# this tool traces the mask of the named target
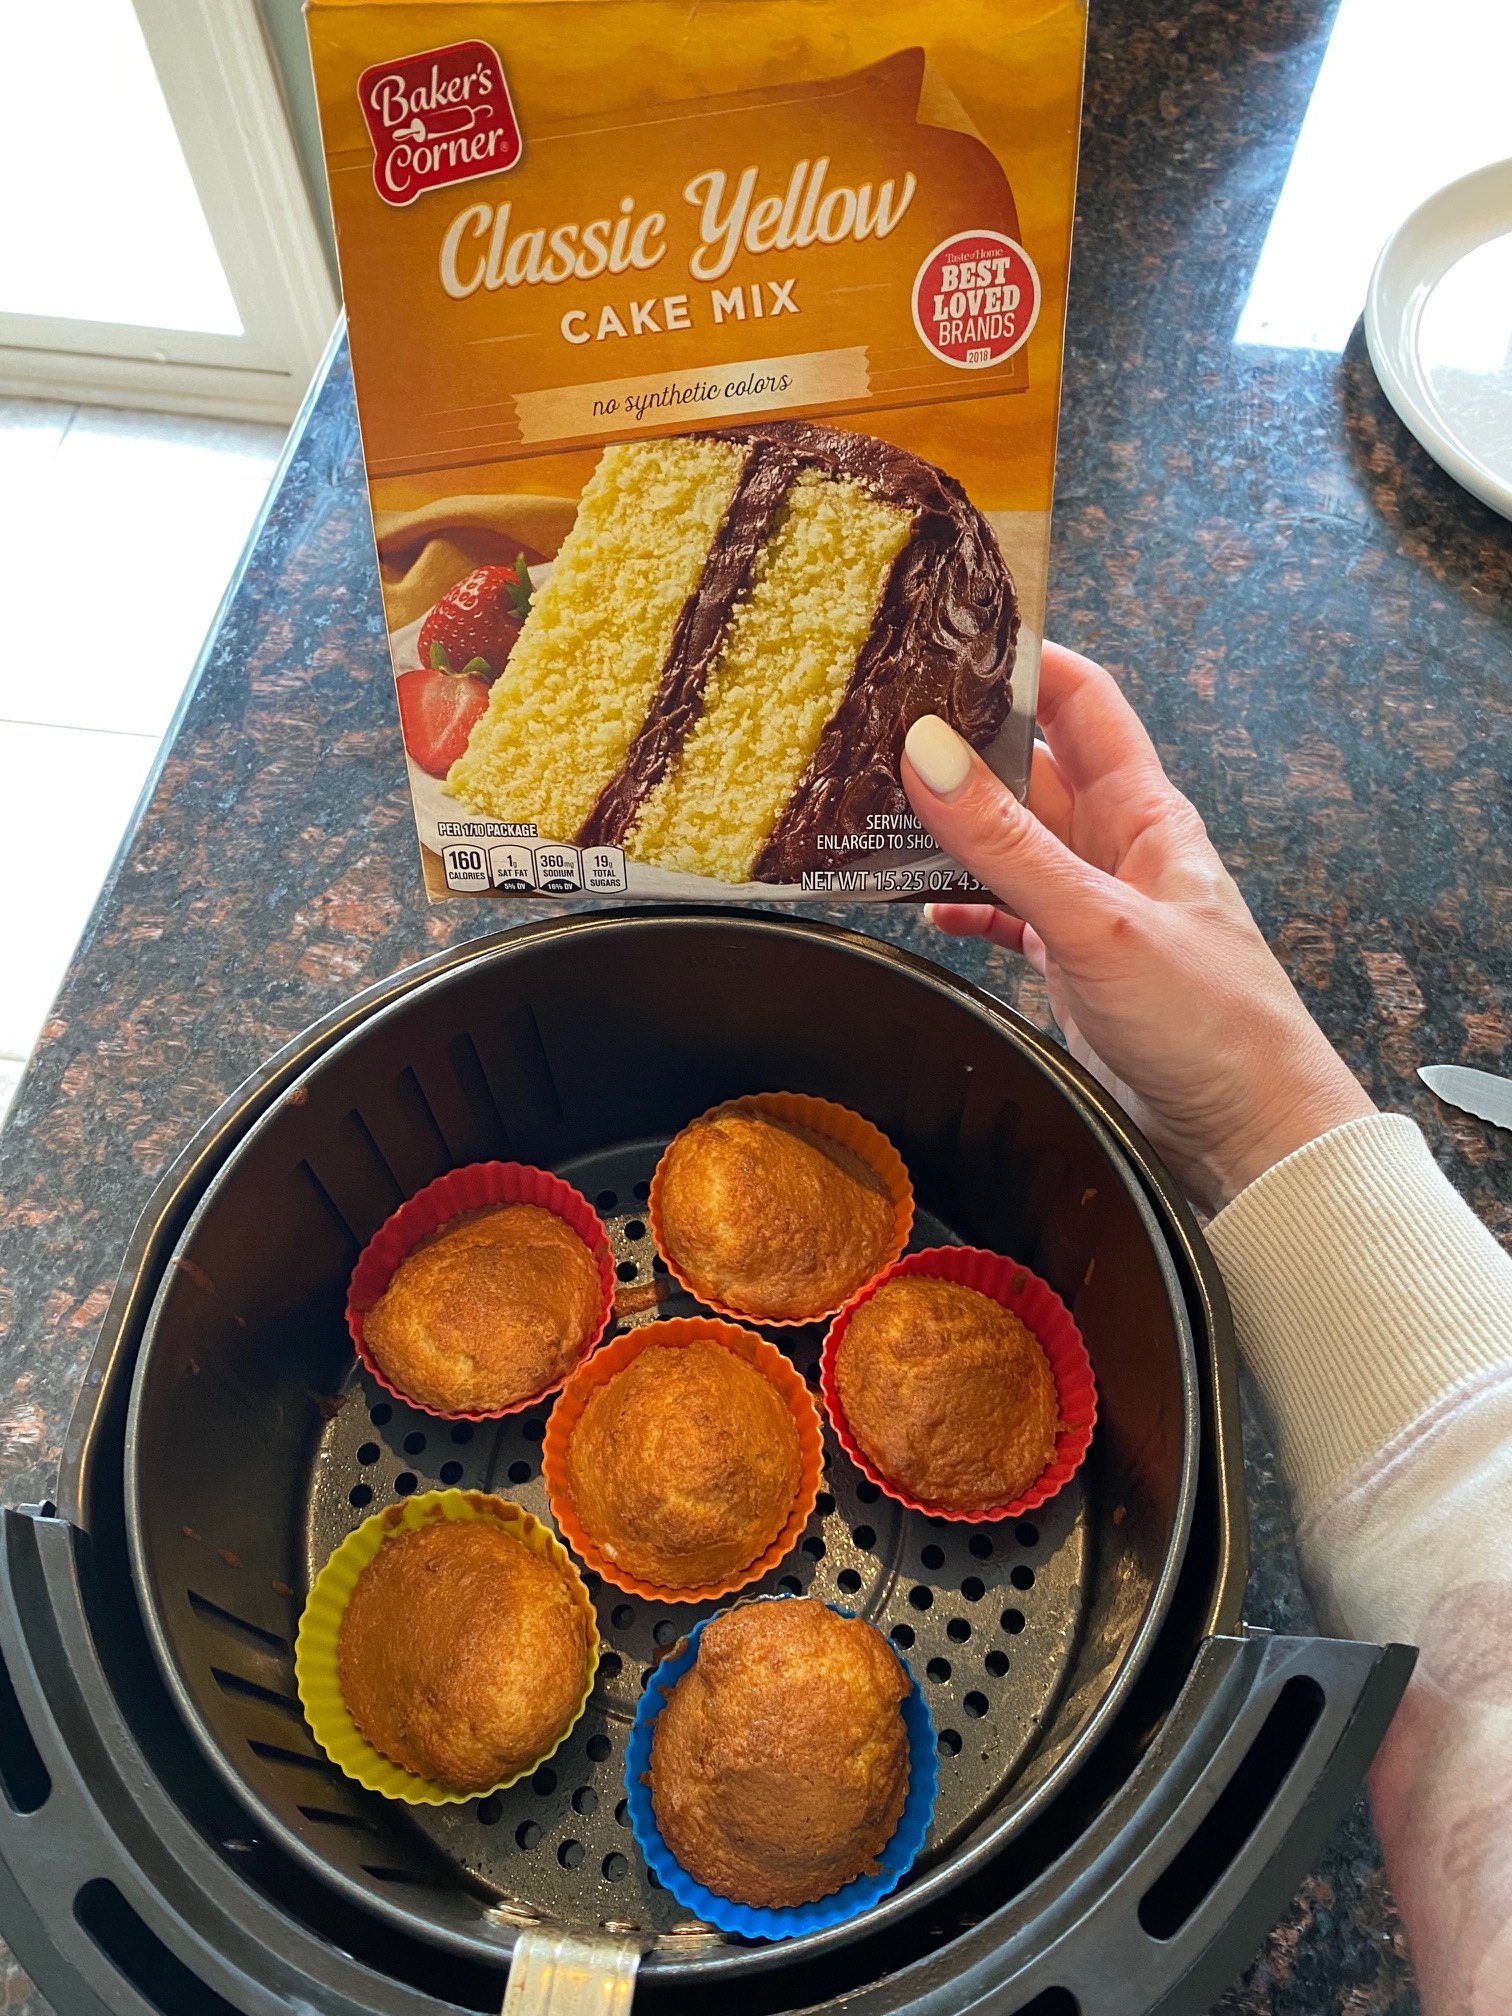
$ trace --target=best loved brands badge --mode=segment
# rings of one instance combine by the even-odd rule
[[[932,355],[960,369],[982,369],[1005,361],[1025,345],[1040,312],[1039,276],[1023,245],[993,229],[955,233],[935,247],[920,266],[913,286],[912,307],[915,330]]]
[[[404,207],[428,191],[506,171],[519,163],[523,144],[501,60],[491,44],[471,39],[369,67],[359,78],[359,99],[374,149],[374,179],[379,195],[391,206]]]

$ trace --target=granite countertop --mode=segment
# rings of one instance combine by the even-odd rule
[[[1051,591],[1050,632],[1108,663],[1146,718],[1174,777],[1193,798],[1305,999],[1380,1103],[1417,1116],[1446,1171],[1501,1238],[1512,1237],[1512,1166],[1486,1129],[1434,1102],[1412,1074],[1424,1060],[1504,1061],[1512,999],[1512,529],[1451,484],[1406,434],[1375,385],[1358,328],[1344,355],[1234,348],[1231,338],[1328,34],[1330,0],[1194,0],[1183,8],[1107,0],[1094,9]],[[308,414],[129,837],[86,931],[0,1141],[0,1491],[11,1504],[49,1494],[66,1421],[137,1213],[158,1176],[217,1103],[272,1051],[354,990],[434,950],[554,906],[424,902],[396,729],[349,372],[339,351]],[[1419,2007],[1403,1936],[1361,1799],[1244,1978],[1217,2005],[1228,2016],[1405,2016]],[[1250,1404],[1246,1426],[1256,1554],[1248,1615],[1276,1628],[1308,1627],[1267,1431]],[[1041,985],[991,949],[943,944],[911,910],[824,913],[930,953],[1047,1022]],[[0,2000],[31,2015],[45,2006],[10,1962]]]

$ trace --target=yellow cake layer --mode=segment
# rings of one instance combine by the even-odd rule
[[[576,517],[464,752],[448,773],[447,786],[473,812],[502,820],[535,822],[543,838],[571,842],[605,786],[616,775],[656,693],[678,615],[696,585],[735,492],[748,450],[739,444],[684,438],[608,446],[583,495]]]
[[[723,648],[706,685],[703,713],[687,739],[680,760],[648,799],[626,843],[627,853],[647,863],[735,882],[750,880],[759,851],[801,778],[844,691],[875,618],[890,566],[910,534],[911,513],[878,500],[860,483],[809,470],[793,484],[755,567],[748,595],[733,614]]]

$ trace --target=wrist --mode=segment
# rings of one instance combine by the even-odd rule
[[[1337,1054],[1319,1036],[1320,1053],[1307,1058],[1304,1071],[1289,1070],[1279,1081],[1275,1095],[1255,1114],[1253,1122],[1227,1144],[1221,1167],[1215,1171],[1216,1208],[1221,1209],[1272,1167],[1311,1142],[1352,1121],[1375,1114],[1378,1108]]]

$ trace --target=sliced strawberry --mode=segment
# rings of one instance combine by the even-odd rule
[[[481,679],[466,673],[449,673],[429,666],[403,672],[396,681],[404,742],[410,756],[427,774],[441,779],[465,750],[472,728],[487,709],[489,688]]]
[[[530,609],[531,590],[526,553],[521,552],[512,566],[480,566],[455,585],[435,604],[421,627],[418,646],[422,664],[446,672],[468,672],[491,683],[502,670]]]

